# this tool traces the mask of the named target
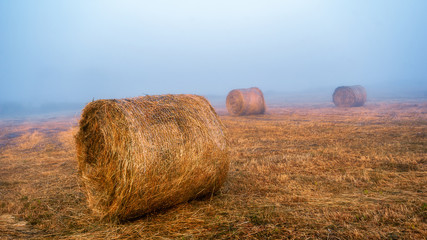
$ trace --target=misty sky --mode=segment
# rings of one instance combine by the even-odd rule
[[[218,0],[212,1],[190,0],[113,1],[101,0],[71,0],[67,1],[49,0],[0,0],[0,102],[11,101],[40,101],[83,102],[101,98],[119,98],[150,94],[180,93],[213,94],[226,95],[231,89],[258,86],[264,91],[274,91],[278,92],[323,90],[342,85],[388,86],[399,87],[401,83],[410,88],[427,91],[427,0],[346,0],[257,0]]]

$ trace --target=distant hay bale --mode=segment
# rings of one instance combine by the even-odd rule
[[[95,214],[106,220],[121,221],[134,218],[156,210],[166,208],[199,197],[215,193],[224,182],[229,168],[229,161],[227,153],[227,141],[225,137],[225,129],[210,103],[204,97],[193,95],[163,95],[159,96],[149,96],[125,99],[98,100],[87,104],[82,113],[79,131],[76,135],[76,144],[79,174],[88,199],[89,206]]]
[[[236,116],[258,114],[263,114],[266,108],[264,98],[262,91],[259,88],[254,87],[246,89],[236,89],[229,92],[226,99],[226,105],[228,112],[232,115]]]
[[[357,107],[362,106],[366,103],[367,96],[365,88],[359,85],[355,85],[357,86],[343,86],[336,88],[333,94],[333,101],[336,106],[341,107]]]

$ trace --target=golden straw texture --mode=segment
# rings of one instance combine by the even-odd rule
[[[89,206],[95,214],[106,220],[119,221],[138,217],[149,212],[168,207],[202,196],[215,193],[225,180],[229,166],[225,133],[224,127],[214,110],[204,97],[193,95],[161,95],[122,99],[99,100],[89,103],[82,112],[79,131],[76,136],[76,144],[80,178],[87,195]]]
[[[362,106],[366,103],[367,96],[365,88],[359,85],[355,85],[357,86],[343,86],[336,88],[333,94],[333,101],[336,106],[341,107],[357,107]]]
[[[232,115],[236,116],[258,114],[264,114],[266,107],[262,91],[259,88],[253,87],[246,89],[236,89],[229,92],[226,99],[226,105],[228,112]]]

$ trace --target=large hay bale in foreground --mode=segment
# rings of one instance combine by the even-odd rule
[[[76,136],[76,145],[80,178],[87,195],[89,206],[97,215],[106,220],[119,221],[134,218],[153,211],[164,208],[202,196],[215,193],[225,180],[229,166],[229,160],[227,154],[227,144],[224,127],[214,110],[205,98],[194,95],[164,95],[160,96],[149,96],[125,99],[98,100],[90,103],[84,108],[79,125],[80,129]]]
[[[236,89],[229,92],[226,99],[226,105],[228,112],[232,115],[236,116],[258,114],[263,114],[266,108],[264,98],[262,91],[259,88],[254,87],[246,89]]]
[[[366,101],[367,97],[366,91],[365,88],[359,85],[354,85],[356,86],[343,86],[336,88],[333,94],[333,101],[336,106],[341,107],[356,107],[363,106]]]

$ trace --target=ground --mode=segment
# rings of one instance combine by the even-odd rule
[[[103,222],[93,216],[87,206],[85,196],[80,186],[75,154],[74,137],[78,127],[78,117],[29,118],[20,120],[6,119],[0,120],[0,239],[44,239],[48,238],[81,239],[244,239],[423,239],[427,234],[427,102],[372,102],[363,107],[353,108],[337,108],[330,104],[308,104],[296,106],[270,106],[265,115],[237,117],[227,116],[225,109],[216,109],[228,131],[231,165],[227,180],[218,194],[204,199],[199,199],[144,216],[139,219],[119,224]]]

